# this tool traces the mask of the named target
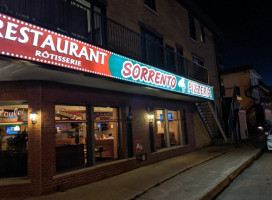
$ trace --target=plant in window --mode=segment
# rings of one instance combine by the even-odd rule
[[[2,128],[0,126],[0,151],[2,147],[2,139],[3,137],[2,132]]]
[[[28,135],[26,130],[25,130],[21,133],[19,133],[13,137],[11,137],[7,139],[8,149],[11,150],[20,151],[24,151],[26,146],[27,140]]]

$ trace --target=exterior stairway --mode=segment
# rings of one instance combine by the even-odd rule
[[[204,102],[196,103],[196,106],[201,117],[211,137],[213,143],[215,144],[227,142],[227,140],[223,127],[223,121],[221,117],[216,113],[218,113],[214,107],[211,103],[212,102],[206,101],[208,102]]]

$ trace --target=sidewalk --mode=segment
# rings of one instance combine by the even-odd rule
[[[261,153],[261,149],[257,148],[250,144],[242,144],[237,147],[233,146],[214,146],[166,160],[150,165],[146,166],[118,175],[101,181],[90,184],[65,191],[38,197],[26,198],[24,200],[71,200],[79,199],[82,200],[105,200],[154,199],[167,199],[166,196],[171,194],[171,200],[175,198],[175,194],[183,197],[182,199],[211,199],[219,192]],[[180,199],[177,195],[175,199]]]

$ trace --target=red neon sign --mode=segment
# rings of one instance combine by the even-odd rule
[[[108,51],[75,39],[60,34],[22,21],[2,14],[0,14],[0,54],[48,64],[89,72],[95,73],[107,76],[111,76],[111,74],[108,67],[107,67],[109,58],[112,53]]]

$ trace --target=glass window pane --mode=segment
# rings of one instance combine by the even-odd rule
[[[172,146],[177,145],[179,140],[177,139],[179,138],[178,135],[178,116],[177,118],[178,112],[176,111],[168,111],[168,117],[169,129],[170,145]]]
[[[55,115],[56,137],[56,170],[61,171],[75,168],[79,167],[83,167],[86,162],[87,162],[86,157],[86,107],[82,106],[75,106],[55,105]]]
[[[27,150],[28,152],[27,144],[28,132],[27,134],[28,116],[28,105],[0,105],[0,169],[1,173],[0,174],[0,178],[18,177],[23,176],[27,176]]]
[[[165,141],[165,123],[164,119],[163,110],[155,110],[155,134],[156,148],[162,148],[166,146]]]
[[[102,162],[118,159],[118,148],[117,150],[118,144],[118,115],[117,108],[107,107],[94,107],[94,131],[95,143],[96,161],[97,163]]]

